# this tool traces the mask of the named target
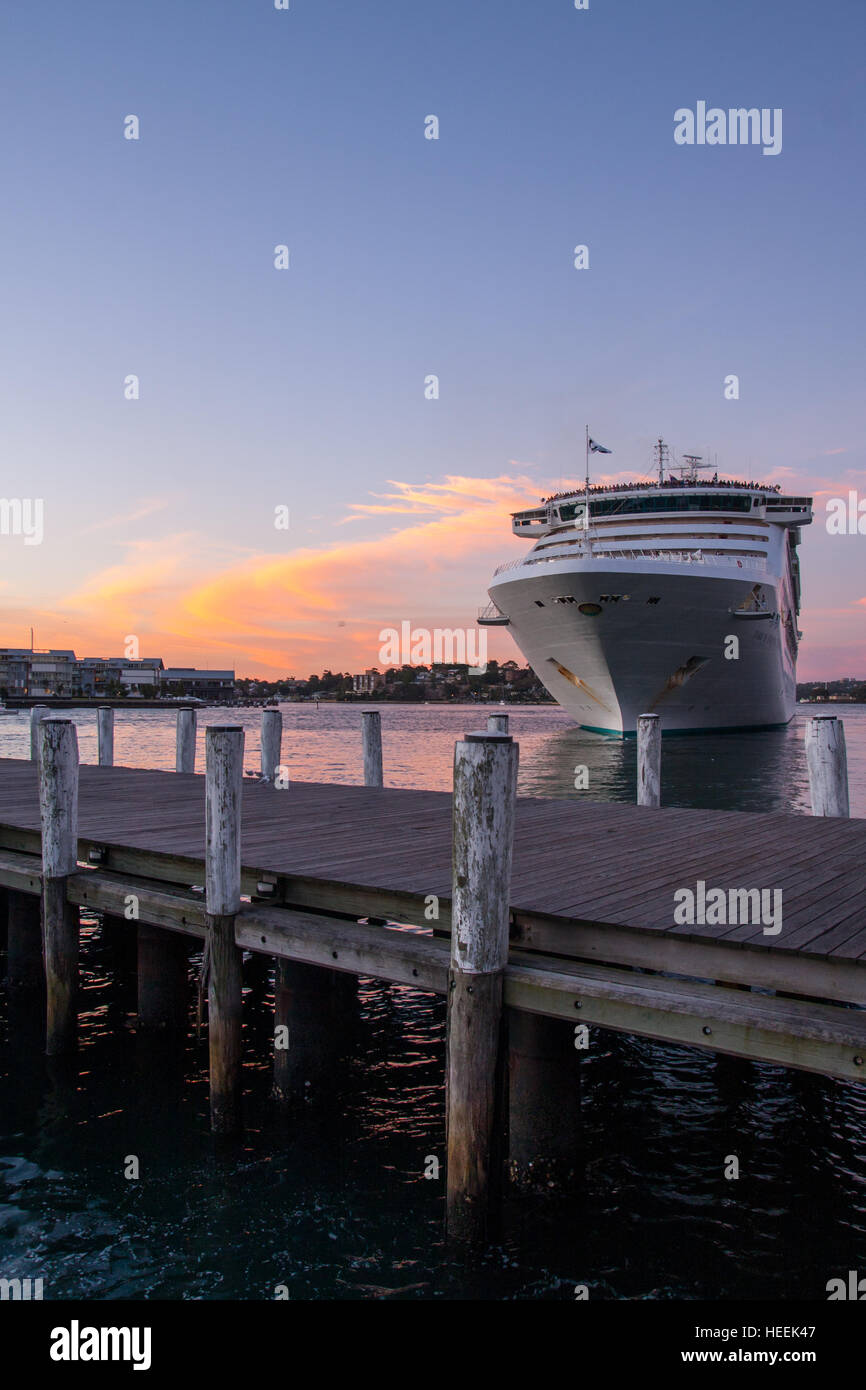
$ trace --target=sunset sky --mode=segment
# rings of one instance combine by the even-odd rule
[[[863,336],[864,135],[860,115],[866,18],[862,0],[594,1],[582,12],[569,0],[520,4],[489,0],[295,0],[282,12],[269,0],[151,0],[146,5],[10,6],[0,21],[2,336],[0,340],[0,418],[5,496],[44,498],[44,543],[0,535],[0,646],[70,646],[80,655],[116,655],[135,633],[143,656],[268,676],[376,666],[381,628],[472,626],[493,568],[526,547],[510,535],[509,512],[582,477],[584,423],[611,450],[594,479],[647,477],[658,433],[678,452],[710,453],[721,471],[815,494],[816,523],[804,533],[801,679],[866,674],[866,536],[829,536],[823,520],[827,498],[866,493]],[[678,147],[673,140],[675,109],[707,105],[783,108],[783,152],[769,159],[756,147]],[[520,657],[507,635],[492,631],[490,655]],[[574,270],[574,245],[589,245],[590,268]],[[724,377],[739,375],[740,400],[724,399]],[[290,247],[290,269],[274,269],[274,247]],[[128,114],[140,118],[140,140],[123,138]],[[439,140],[423,138],[428,115],[439,117]],[[439,400],[424,399],[428,375],[439,376]],[[140,379],[140,399],[123,397],[130,373]],[[289,507],[289,530],[274,528],[277,507]]]

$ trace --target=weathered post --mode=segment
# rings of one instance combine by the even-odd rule
[[[508,956],[510,884],[519,747],[507,736],[480,732],[467,734],[456,746],[454,763],[451,968],[449,974],[446,1083],[447,1166],[446,1227],[448,1238],[474,1243],[485,1239],[489,1226],[491,1180],[496,1181],[501,1160],[503,1041],[503,978]]]
[[[38,725],[38,761],[42,843],[42,901],[43,943],[46,978],[46,1052],[50,1057],[74,1049],[77,1023],[78,947],[79,930],[78,909],[67,901],[67,879],[76,869],[78,830],[78,745],[75,725],[71,721],[47,718]]]
[[[261,725],[261,776],[263,781],[274,784],[276,776],[276,771],[281,761],[282,725],[282,714],[278,709],[266,708],[262,710]]]
[[[241,1126],[242,953],[235,944],[235,917],[240,907],[241,826],[244,732],[240,726],[210,726],[206,732],[206,903],[208,930],[205,953],[208,964],[208,1000],[211,1124],[214,1133],[225,1135],[237,1134]]]
[[[638,717],[637,730],[637,805],[658,807],[660,803],[661,751],[661,730],[659,716],[655,714],[642,714]]]
[[[508,714],[496,714],[487,715],[487,730],[490,732],[508,734],[509,718]]]
[[[843,722],[835,716],[815,716],[806,723],[805,743],[813,816],[846,817],[850,816],[846,744]]]
[[[98,766],[114,766],[114,709],[108,706],[100,706],[97,711]],[[110,935],[114,933],[114,944],[119,947],[121,952],[131,950],[131,925],[123,918],[108,914],[102,914],[102,935],[107,940]]]
[[[114,760],[114,712],[113,708],[107,706],[97,708],[98,766],[113,766]]]
[[[37,735],[39,722],[51,713],[50,707],[43,705],[35,705],[31,708],[30,717],[30,756],[32,761],[36,762],[38,755]]]
[[[197,717],[195,707],[182,707],[177,711],[176,734],[176,771],[184,773],[195,773],[196,738]]]
[[[364,785],[368,787],[383,787],[382,739],[381,734],[381,716],[379,711],[362,711],[363,729],[363,745]]]

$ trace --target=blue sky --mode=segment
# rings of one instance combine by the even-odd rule
[[[776,478],[794,490],[866,489],[863,447],[863,5],[844,0],[712,4],[689,0],[514,3],[295,0],[282,12],[268,0],[118,4],[20,6],[0,19],[3,334],[0,340],[0,431],[6,464],[5,494],[45,498],[45,543],[27,549],[2,537],[3,644],[17,644],[33,620],[39,644],[119,651],[126,632],[169,659],[304,673],[305,661],[362,668],[375,660],[370,633],[390,621],[471,622],[493,564],[512,555],[507,510],[582,472],[584,423],[615,452],[606,467],[645,473],[658,432],[680,451],[714,452],[723,471]],[[864,537],[828,537],[821,523],[806,536],[803,671],[840,675],[866,672]],[[783,108],[783,152],[674,145],[674,110],[708,105]],[[388,481],[433,488],[457,477],[476,525],[430,530],[435,492],[409,512],[397,498],[378,512],[355,511],[394,490]],[[275,505],[291,507],[291,532],[274,535]],[[420,557],[417,571],[393,553],[393,537]],[[291,270],[273,269],[274,245],[290,246]],[[141,118],[141,140],[122,138],[128,113]],[[140,400],[123,399],[126,374],[140,376]],[[723,399],[726,374],[740,376],[740,400]],[[589,245],[590,269],[573,269],[575,244]],[[440,399],[424,400],[424,376],[439,376]],[[424,139],[426,115],[439,117],[440,139]]]

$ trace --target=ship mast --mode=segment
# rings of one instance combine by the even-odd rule
[[[662,486],[664,479],[664,472],[665,466],[669,464],[669,448],[664,442],[662,437],[659,437],[654,447],[658,470],[658,485]]]
[[[590,441],[587,424],[585,428],[585,447],[586,451],[585,464],[585,496],[584,527],[586,547],[591,555],[592,545],[589,528],[590,524],[590,502],[589,498],[590,476]]]

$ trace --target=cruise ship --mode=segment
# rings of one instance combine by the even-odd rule
[[[532,669],[559,704],[584,728],[615,736],[634,736],[639,714],[658,713],[663,733],[775,727],[790,722],[795,709],[800,579],[798,552],[802,527],[812,521],[812,498],[782,495],[776,487],[702,477],[710,465],[691,454],[671,468],[667,446],[661,438],[656,445],[657,482],[579,488],[512,515],[513,534],[535,541],[529,553],[499,567],[488,590],[491,602],[479,615],[480,625],[507,627]]]

